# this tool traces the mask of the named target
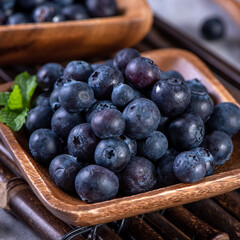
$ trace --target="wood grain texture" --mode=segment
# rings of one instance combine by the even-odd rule
[[[35,23],[23,24],[12,26],[0,26],[0,65],[29,64],[51,61],[60,61],[72,59],[77,59],[81,57],[91,56],[118,50],[125,47],[132,46],[138,42],[146,35],[150,28],[152,23],[152,13],[150,8],[145,0],[117,0],[121,15],[107,18],[96,18],[78,21],[69,21],[57,23]]]
[[[24,136],[20,133],[13,133],[6,125],[0,124],[0,138],[16,162],[24,177],[42,203],[56,216],[66,222],[75,225],[93,225],[108,222],[149,212],[180,205],[221,194],[236,189],[240,187],[240,163],[239,159],[240,153],[240,148],[239,133],[234,139],[234,151],[230,160],[224,165],[217,169],[216,173],[212,176],[207,177],[198,182],[190,184],[180,184],[158,189],[144,193],[115,199],[103,202],[91,204],[82,201],[74,196],[65,193],[58,188],[50,179],[47,169],[38,164],[31,156],[28,149],[28,144]],[[235,100],[212,74],[203,62],[198,58],[189,52],[177,49],[166,49],[164,50],[158,50],[144,53],[143,56],[150,57],[156,62],[161,69],[165,70],[174,69],[183,74],[186,79],[199,78],[206,86],[214,99],[215,103],[226,101],[238,104]],[[6,90],[7,84],[0,86],[0,91]]]

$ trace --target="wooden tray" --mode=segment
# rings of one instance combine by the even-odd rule
[[[88,56],[97,56],[101,53],[109,54],[109,52],[118,50],[125,47],[132,46],[138,42],[146,35],[150,28],[152,23],[152,12],[145,0],[117,0],[120,11],[120,15],[115,17],[90,19],[78,21],[69,21],[57,23],[33,23],[10,26],[0,26],[0,65],[30,64],[51,61],[59,61],[82,58]]]
[[[92,225],[109,222],[115,220],[179,205],[218,195],[238,188],[240,185],[240,140],[239,142],[240,132],[234,139],[234,151],[229,161],[224,165],[217,169],[214,175],[205,178],[201,181],[191,184],[179,184],[127,197],[118,198],[108,201],[98,203],[90,204],[83,202],[79,199],[65,193],[58,188],[50,179],[47,169],[36,163],[29,153],[28,148],[28,144],[23,135],[14,133],[6,126],[0,123],[0,137],[3,143],[8,150],[34,192],[44,205],[56,216],[66,222],[75,225]],[[216,104],[225,101],[237,103],[230,94],[211,73],[203,62],[191,53],[183,50],[175,49],[167,49],[165,50],[157,50],[144,53],[143,55],[152,59],[164,70],[174,69],[182,73],[186,79],[197,77],[206,85]],[[11,87],[9,83],[0,85],[0,91],[5,91]]]

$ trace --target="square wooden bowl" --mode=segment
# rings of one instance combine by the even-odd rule
[[[2,142],[9,152],[34,192],[41,201],[46,207],[50,211],[59,218],[70,224],[76,225],[93,225],[107,222],[145,213],[179,205],[218,195],[236,189],[240,187],[240,132],[234,138],[234,150],[230,160],[224,165],[219,167],[212,176],[206,177],[202,180],[198,182],[190,184],[183,183],[131,196],[116,198],[108,201],[91,204],[82,201],[78,198],[70,195],[59,189],[50,179],[47,169],[37,163],[31,156],[28,149],[28,142],[23,134],[12,132],[6,125],[0,124],[0,137]],[[162,70],[168,70],[173,69],[179,71],[187,79],[198,78],[203,82],[216,103],[225,102],[232,102],[238,104],[230,94],[213,75],[202,61],[191,53],[183,50],[175,49],[168,49],[164,50],[159,50],[143,53],[143,55],[154,60]],[[7,91],[10,87],[10,83],[0,85],[0,91]]]
[[[145,0],[117,0],[121,15],[107,18],[95,18],[77,21],[68,21],[56,23],[33,23],[8,26],[0,26],[0,65],[30,64],[53,61],[61,61],[80,58],[90,56],[98,56],[101,52],[106,54],[110,52],[134,45],[142,39],[148,32],[152,23],[152,11]]]

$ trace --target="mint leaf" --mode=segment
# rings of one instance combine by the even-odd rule
[[[27,73],[28,72],[23,72],[16,77],[14,82],[14,86],[17,85],[18,85],[21,91],[23,103],[23,106],[29,108],[30,106],[30,104],[31,98],[37,86],[37,80],[36,76],[32,76]]]
[[[25,122],[26,120],[28,109],[25,109],[21,112],[20,113],[15,111],[11,111],[6,107],[0,110],[0,121],[8,126],[14,131],[19,131]]]
[[[10,110],[22,110],[23,108],[23,102],[21,93],[20,89],[18,85],[14,85],[12,93],[11,92],[10,96],[8,100],[8,104],[7,105]]]
[[[10,92],[0,92],[0,106],[6,106],[8,102],[8,100],[10,96]]]

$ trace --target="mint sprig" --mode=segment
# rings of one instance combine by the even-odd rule
[[[4,92],[0,93],[0,106],[4,106],[0,111],[0,122],[5,124],[10,127],[14,132],[19,131],[26,121],[27,114],[30,108],[31,99],[37,86],[36,76],[32,76],[25,72],[20,74],[15,78],[12,92]]]

